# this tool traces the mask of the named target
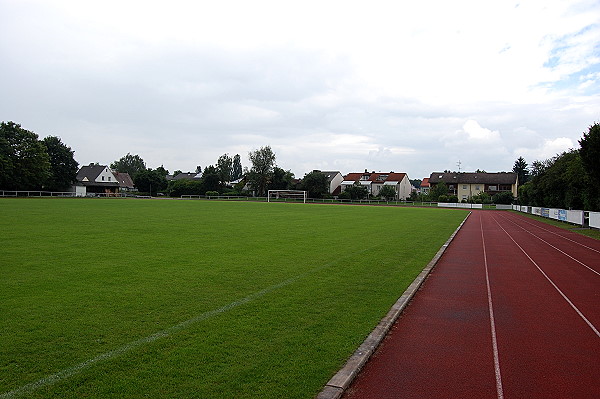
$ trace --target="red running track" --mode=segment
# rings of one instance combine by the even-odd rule
[[[473,211],[424,284],[374,355],[345,394],[346,399],[375,398],[600,398],[600,242],[541,223],[511,212],[495,211]]]

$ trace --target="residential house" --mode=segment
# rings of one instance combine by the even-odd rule
[[[119,181],[114,173],[108,166],[104,165],[90,164],[90,165],[81,167],[76,176],[76,182],[73,189],[77,196],[85,196],[89,194],[105,194],[110,195],[119,193]]]
[[[410,197],[411,189],[411,185],[407,173],[396,173],[392,172],[386,173],[367,172],[366,170],[362,173],[351,173],[345,176],[341,184],[341,191],[344,191],[348,187],[357,183],[366,187],[369,195],[377,196],[382,188],[385,186],[392,186],[396,192],[396,199],[400,200],[404,200]]]
[[[325,175],[327,179],[329,187],[329,194],[336,196],[341,192],[341,184],[344,179],[340,171],[321,171]]]
[[[431,188],[443,181],[447,185],[449,194],[457,196],[460,201],[469,199],[469,198],[484,192],[492,196],[498,193],[505,192],[510,192],[517,198],[518,179],[517,174],[512,172],[486,173],[459,173],[453,172],[449,173],[441,172],[435,172],[430,175],[429,180]]]
[[[168,181],[175,180],[197,180],[201,179],[202,175],[202,173],[190,172],[183,172],[174,176],[170,175],[166,176]]]
[[[429,178],[423,178],[420,185],[420,193],[426,195],[429,193],[430,189],[430,187]]]
[[[119,190],[127,192],[128,191],[135,191],[135,188],[134,183],[131,177],[128,173],[116,172],[114,173],[119,183]]]

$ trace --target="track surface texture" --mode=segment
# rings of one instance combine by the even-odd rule
[[[431,274],[379,348],[344,395],[346,399],[371,398],[600,398],[600,252],[600,241],[565,231],[510,212],[496,211],[473,211]]]

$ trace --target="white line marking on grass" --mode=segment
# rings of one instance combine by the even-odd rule
[[[376,245],[356,252],[351,255],[337,259],[309,270],[303,273],[249,295],[239,300],[230,303],[222,307],[206,312],[168,328],[143,338],[133,341],[113,350],[104,353],[83,362],[10,391],[0,394],[0,399],[13,399],[68,378],[96,364],[116,357],[143,345],[148,344],[176,333],[194,324],[220,314],[224,313],[228,311],[290,284],[310,274],[320,271],[337,263],[345,259],[368,251],[382,245],[381,243]]]
[[[489,312],[490,316],[490,323],[491,329],[495,371],[497,394],[498,399],[503,399],[503,389],[500,369],[498,348],[494,313],[493,308],[491,291],[488,268],[487,255],[485,245],[484,233],[481,215],[480,216],[480,220],[481,234],[483,250],[485,270]]]
[[[589,266],[570,255],[553,245],[548,242],[535,234],[529,231],[517,223],[513,221],[508,218],[503,218],[506,220],[514,224],[520,228],[524,231],[532,235],[553,248],[560,252],[571,259],[585,267],[594,273],[600,276],[600,272],[597,271],[593,269]],[[571,241],[575,242],[576,241],[570,240]],[[595,251],[592,247],[591,249]],[[586,248],[589,248],[589,247],[586,246]]]
[[[585,322],[599,338],[600,337],[600,333],[598,330],[583,314],[563,292],[559,288],[550,278],[540,267],[527,253],[509,233],[502,227],[498,221],[494,217],[494,219],[498,225],[509,237],[519,248],[534,265],[567,302]]]
[[[123,354],[143,345],[151,343],[161,338],[165,338],[186,328],[191,325],[228,311],[262,296],[277,289],[290,284],[301,278],[304,275],[300,275],[271,286],[259,291],[239,300],[230,303],[224,306],[204,313],[146,337],[133,341],[113,350],[103,353],[98,356],[38,380],[2,394],[0,394],[0,398],[5,399],[12,399],[70,377],[100,362],[111,359]]]

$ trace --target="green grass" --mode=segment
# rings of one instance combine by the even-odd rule
[[[312,398],[359,345],[464,218],[464,210],[418,209],[382,207],[205,201],[93,199],[1,199],[0,204],[0,332],[0,397],[66,398],[97,397],[157,398],[161,397]],[[33,387],[27,385],[61,372],[61,377]],[[148,339],[161,331],[163,336]]]
[[[591,228],[583,228],[579,225],[574,225],[567,222],[552,219],[530,214],[520,212],[512,211],[529,218],[572,232],[583,235],[600,240],[600,230],[595,229]]]

